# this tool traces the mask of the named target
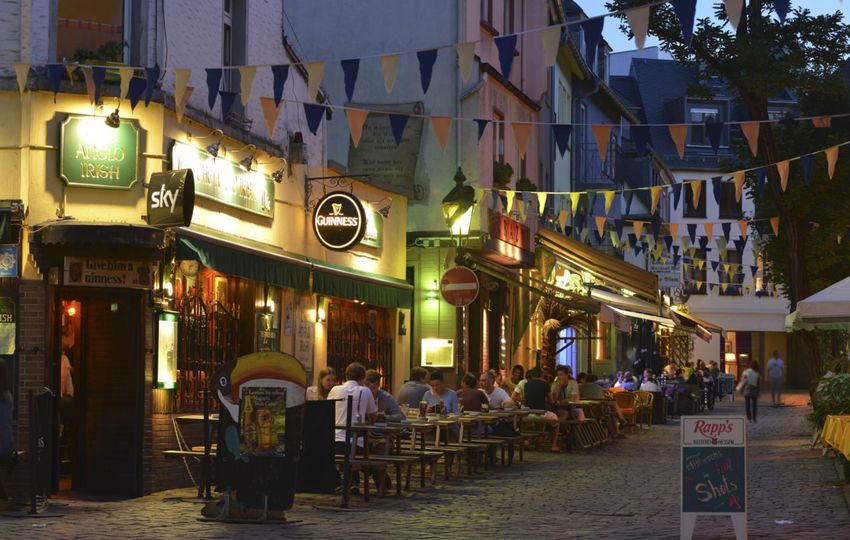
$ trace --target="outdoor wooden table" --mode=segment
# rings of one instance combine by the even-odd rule
[[[425,476],[426,458],[424,454],[426,452],[425,439],[425,435],[431,431],[435,431],[437,428],[436,424],[428,422],[426,419],[417,419],[404,422],[399,422],[391,423],[390,426],[399,428],[403,430],[408,428],[411,432],[411,439],[410,450],[415,452],[416,448],[417,431],[421,432],[422,436],[419,449],[420,453],[420,487],[425,487]]]
[[[368,439],[370,435],[381,435],[384,439],[388,440],[393,437],[396,441],[395,448],[400,449],[401,445],[400,440],[403,428],[389,425],[383,425],[379,426],[372,424],[359,423],[351,425],[351,430],[355,432],[355,446],[358,435],[363,433],[364,441],[364,459],[369,460],[369,448]],[[336,429],[346,430],[346,425],[337,425]]]

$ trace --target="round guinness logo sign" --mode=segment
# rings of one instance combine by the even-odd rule
[[[361,241],[366,229],[366,216],[364,208],[358,199],[349,193],[337,191],[329,193],[319,200],[313,212],[313,225],[314,231],[320,243],[329,249],[339,251],[346,251]]]

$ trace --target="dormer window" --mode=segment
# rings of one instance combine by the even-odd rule
[[[689,108],[688,122],[691,123],[689,145],[709,146],[710,142],[708,136],[705,126],[705,122],[716,122],[721,121],[721,115],[719,106],[699,104],[701,105],[691,105]]]

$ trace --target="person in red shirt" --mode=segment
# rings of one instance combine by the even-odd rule
[[[476,388],[477,378],[473,375],[468,373],[461,379],[461,388],[457,393],[459,401],[462,406],[464,411],[480,412],[483,404],[489,403],[485,393]]]

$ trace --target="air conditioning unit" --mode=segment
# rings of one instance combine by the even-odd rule
[[[431,368],[449,368],[454,367],[454,340],[450,339],[428,338],[421,339],[421,366]]]

